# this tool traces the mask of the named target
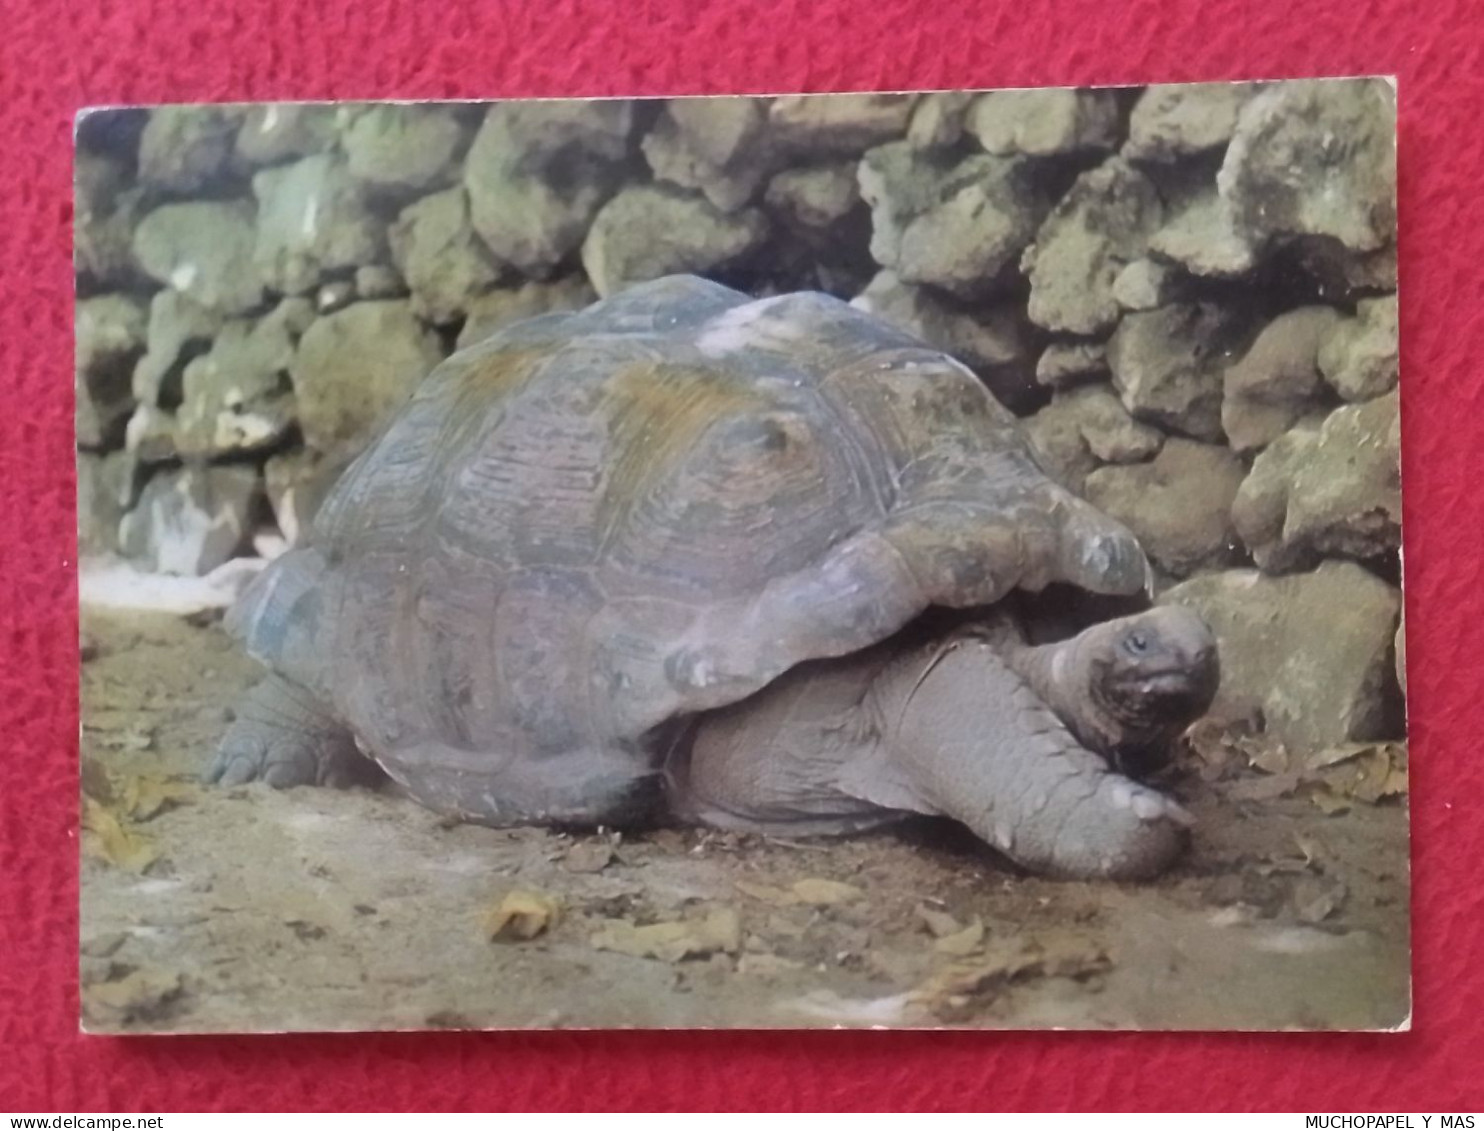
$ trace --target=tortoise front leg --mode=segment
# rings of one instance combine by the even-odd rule
[[[240,701],[235,718],[222,739],[204,777],[207,782],[228,786],[259,780],[278,788],[315,784],[342,787],[358,784],[373,784],[382,777],[381,769],[358,751],[352,735],[308,691],[276,674],[271,674]]]
[[[1145,879],[1170,867],[1187,845],[1189,816],[1171,799],[1114,771],[1102,757],[1085,748],[988,641],[964,637],[900,657],[877,678],[872,695],[884,737],[877,752],[850,770],[845,788],[880,805],[943,815],[964,823],[978,836],[1029,870],[1077,879]]]

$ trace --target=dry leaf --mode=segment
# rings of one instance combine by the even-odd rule
[[[577,842],[566,853],[563,859],[563,866],[569,873],[588,874],[600,872],[614,860],[613,846],[604,840]]]
[[[1301,783],[1298,774],[1289,772],[1258,778],[1248,778],[1234,782],[1226,790],[1228,798],[1239,801],[1267,801],[1291,794],[1296,791]]]
[[[490,941],[523,941],[532,939],[554,927],[559,918],[559,905],[554,899],[540,892],[518,889],[508,893],[486,918],[485,931]]]
[[[1351,811],[1352,805],[1349,800],[1324,788],[1317,791],[1311,795],[1311,801],[1326,817]]]
[[[1309,923],[1319,923],[1326,919],[1340,907],[1348,893],[1344,883],[1333,878],[1305,877],[1296,882],[1292,896],[1292,905],[1299,919]]]
[[[1230,751],[1226,738],[1227,728],[1210,718],[1202,718],[1188,728],[1182,736],[1183,745],[1200,760],[1222,765],[1229,759]]]
[[[1382,787],[1381,796],[1384,797],[1405,795],[1409,793],[1409,771],[1404,768],[1400,769],[1393,767],[1390,771],[1387,778]]]
[[[1293,857],[1274,857],[1256,865],[1255,869],[1258,875],[1266,877],[1278,874],[1302,874],[1308,872],[1313,864],[1309,858]]]
[[[85,957],[102,958],[108,958],[115,954],[128,940],[131,936],[126,932],[113,932],[93,937],[81,941],[79,948],[80,954]]]
[[[744,894],[752,898],[778,906],[808,905],[813,906],[829,906],[864,898],[864,891],[851,884],[819,878],[806,878],[796,882],[787,890],[772,885],[742,881],[734,881],[734,886]]]
[[[186,783],[154,775],[139,775],[125,779],[119,792],[121,809],[136,821],[145,821],[182,802],[192,799],[195,795],[195,789]]]
[[[859,888],[847,883],[817,878],[808,878],[797,881],[790,889],[799,902],[817,906],[826,906],[844,903],[863,898],[865,893]]]
[[[757,900],[779,906],[791,905],[797,902],[793,894],[775,886],[738,880],[733,885],[742,893]]]
[[[949,913],[933,908],[926,904],[918,904],[914,910],[915,914],[925,925],[930,933],[936,938],[940,939],[964,930],[963,925]]]
[[[115,866],[141,873],[158,858],[158,852],[149,839],[127,828],[112,811],[91,797],[84,797],[83,828],[89,835],[83,842],[93,856]]]
[[[160,1015],[184,990],[179,973],[142,969],[133,971],[118,979],[88,985],[82,988],[83,1002],[88,1014],[103,1021],[126,1022],[148,1019]]]
[[[1250,766],[1270,775],[1287,774],[1291,769],[1289,752],[1281,743],[1246,740],[1241,744]]]
[[[1088,940],[1079,938],[1056,938],[1052,939],[1002,939],[989,941],[983,955],[953,962],[937,971],[908,996],[938,1014],[959,1012],[977,1000],[982,1003],[992,999],[1011,983],[1030,977],[1085,977],[1106,971],[1111,965],[1105,951]]]
[[[154,742],[154,735],[152,729],[136,725],[124,730],[103,732],[97,738],[99,744],[107,748],[127,752],[140,752],[152,749]]]
[[[627,920],[615,919],[607,920],[589,941],[595,949],[611,951],[636,957],[657,958],[669,962],[721,952],[736,953],[741,947],[741,922],[734,909],[721,908],[711,912],[705,918],[638,926]]]
[[[936,940],[933,947],[935,952],[951,956],[962,957],[969,955],[979,948],[985,938],[985,929],[981,918],[976,915],[971,924],[959,931],[942,937]]]
[[[1313,781],[1322,783],[1334,794],[1374,805],[1386,797],[1405,793],[1407,788],[1405,745],[1398,743],[1351,743],[1320,751],[1310,757],[1309,765]]]
[[[1319,770],[1351,760],[1378,748],[1373,743],[1345,743],[1311,753],[1306,760],[1306,767],[1311,770]]]
[[[1112,963],[1102,946],[1084,937],[1065,934],[1057,934],[1035,940],[1042,954],[1042,969],[1045,976],[1075,978],[1085,978],[1111,969]]]
[[[771,977],[803,969],[804,963],[768,953],[744,954],[737,962],[737,973],[746,976]]]
[[[1207,716],[1189,727],[1183,735],[1183,745],[1200,765],[1200,776],[1207,781],[1218,781],[1245,765],[1252,765],[1271,773],[1289,770],[1287,751],[1260,732],[1260,720],[1250,717],[1234,718]]]

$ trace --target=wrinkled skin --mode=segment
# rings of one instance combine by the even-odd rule
[[[1144,879],[1166,870],[1186,845],[1189,817],[1173,800],[1117,772],[1122,761],[1160,750],[1173,734],[1206,711],[1220,676],[1214,639],[1201,619],[1184,609],[1164,608],[1090,628],[1066,642],[1033,648],[1021,644],[1013,627],[1000,621],[983,630],[967,629],[911,647],[886,646],[840,661],[814,663],[791,672],[752,700],[702,719],[688,748],[676,748],[669,764],[673,805],[696,820],[729,828],[801,834],[841,833],[879,825],[909,813],[952,817],[1030,870],[1073,878]]]
[[[1138,776],[1162,767],[1175,737],[1209,708],[1219,685],[1219,660],[1214,636],[1199,614],[1180,606],[1168,606],[1092,626],[1066,641],[1034,647],[1007,647],[1007,662],[1053,710],[1081,744],[1105,756],[1118,770]]]

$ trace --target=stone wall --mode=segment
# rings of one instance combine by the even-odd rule
[[[816,287],[845,297],[960,357],[1024,420],[1047,469],[1139,534],[1161,576],[1162,598],[1200,606],[1223,639],[1222,713],[1255,714],[1295,748],[1392,735],[1402,726],[1394,649],[1400,610],[1394,127],[1393,91],[1378,80],[1125,89],[542,103],[277,105],[114,111],[86,116],[78,130],[76,230],[80,543],[85,555],[122,554],[150,571],[203,575],[237,555],[274,552],[300,535],[326,482],[439,358],[502,325],[542,311],[575,308],[644,278],[693,271],[757,294]]]

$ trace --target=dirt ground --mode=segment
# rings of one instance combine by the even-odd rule
[[[905,1026],[1273,1029],[1398,1027],[1409,1017],[1407,825],[1398,748],[1377,804],[1351,796],[1345,781],[1370,776],[1377,750],[1338,751],[1325,785],[1223,735],[1188,755],[1169,784],[1199,819],[1192,854],[1174,873],[1151,885],[1096,885],[1025,878],[954,827],[926,822],[851,840],[794,842],[697,830],[585,835],[452,825],[392,792],[200,788],[195,782],[239,695],[260,674],[217,626],[160,614],[85,613],[82,679],[83,832],[81,966],[84,1025],[91,1031],[340,1030],[439,1027]]]

